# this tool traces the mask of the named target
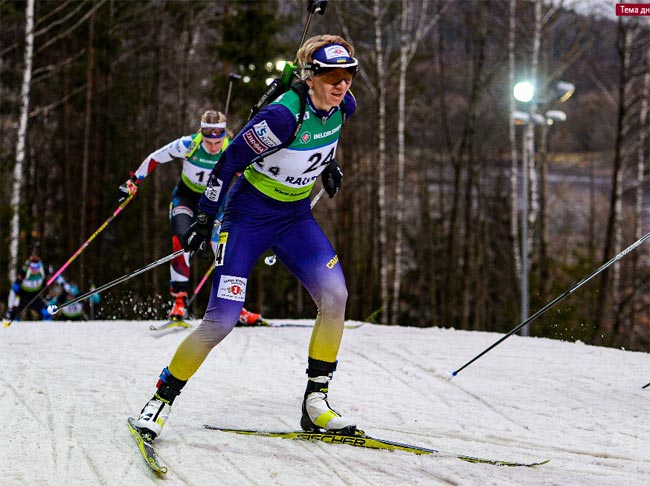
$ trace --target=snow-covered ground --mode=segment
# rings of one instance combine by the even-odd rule
[[[534,468],[512,468],[467,463],[454,458],[360,449],[346,446],[234,435],[203,429],[202,424],[261,429],[296,429],[299,421],[310,328],[238,328],[213,352],[177,400],[169,422],[156,444],[159,455],[170,469],[163,482],[169,485],[303,485],[548,485],[577,486],[648,485],[650,480],[650,389],[640,388],[650,380],[650,355],[535,338],[513,336],[450,380],[447,372],[458,368],[501,336],[495,334],[438,329],[396,328],[368,325],[346,330],[339,358],[339,368],[329,389],[332,406],[357,419],[359,426],[371,435],[448,451],[491,458],[532,461],[550,458],[550,463]],[[149,485],[162,481],[144,463],[126,427],[126,417],[137,413],[152,393],[159,372],[188,330],[158,336],[148,329],[151,322],[99,321],[84,323],[16,323],[0,332],[0,485]]]

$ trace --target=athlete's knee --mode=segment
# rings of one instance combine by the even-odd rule
[[[230,324],[226,323],[222,320],[212,320],[204,318],[198,327],[194,331],[202,344],[208,347],[213,347],[220,343],[232,330],[236,324],[234,323]]]
[[[170,220],[173,234],[177,235],[180,238],[190,227],[194,219],[194,211],[189,206],[178,206],[171,209],[170,216]]]
[[[322,310],[326,312],[329,311],[337,311],[345,308],[348,296],[348,291],[345,285],[330,286],[322,292],[320,298],[321,302],[317,303]]]
[[[177,205],[179,206],[172,207],[170,213],[170,218],[173,219],[177,217],[186,217],[191,219],[194,217],[194,213],[193,209],[186,205]]]

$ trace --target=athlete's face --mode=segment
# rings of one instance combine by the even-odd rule
[[[323,110],[327,110],[339,105],[342,101],[352,82],[352,76],[343,69],[337,69],[332,72],[328,72],[326,75],[315,76],[308,80],[308,84],[311,89],[311,98],[316,108]]]
[[[203,138],[203,145],[205,149],[209,154],[214,155],[218,153],[221,150],[225,137],[218,139]]]

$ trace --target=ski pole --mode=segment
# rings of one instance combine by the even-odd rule
[[[650,383],[646,384],[646,385],[641,388],[644,389],[650,386]]]
[[[45,285],[31,300],[21,311],[8,322],[4,324],[5,327],[9,327],[13,321],[19,317],[27,309],[42,295],[65,269],[84,251],[97,235],[103,231],[108,225],[124,208],[131,201],[135,194],[131,194],[124,200],[107,220],[87,239],[59,270],[47,281]]]
[[[299,45],[299,48],[303,44],[307,34],[312,18],[315,13],[322,15],[324,15],[328,0],[308,0],[308,4],[307,8],[309,15],[304,28]],[[295,62],[293,63],[297,62],[297,57]]]
[[[326,189],[322,188],[321,189],[310,203],[310,208],[314,209],[313,208],[324,193]],[[275,264],[276,260],[276,255],[274,254],[269,256],[264,259],[264,263],[269,266],[271,266]]]
[[[526,319],[513,329],[497,341],[456,370],[449,372],[452,377],[456,376],[462,370],[481,357],[516,332],[534,320],[542,315],[552,307],[558,303],[594,277],[632,251],[649,238],[650,234],[649,232],[631,245],[580,281],[571,288],[547,304],[531,316]]]
[[[225,107],[225,115],[227,119],[227,117],[229,112],[229,108],[231,97],[232,89],[234,82],[239,80],[241,79],[241,75],[231,72],[229,75],[229,83],[227,97]]]
[[[264,106],[271,100],[275,99],[278,93],[286,91],[290,86],[295,74],[297,62],[297,54],[294,62],[286,62],[282,73],[279,78],[275,78],[268,86],[258,101],[251,109],[249,116],[249,120]],[[304,27],[299,45],[299,49],[303,45],[314,14],[324,15],[327,5],[327,0],[308,0],[308,4],[307,9],[309,13],[307,20]]]
[[[326,189],[322,188],[321,189],[310,203],[310,208],[313,209],[314,207],[325,192],[325,190]]]
[[[182,249],[147,265],[139,269],[127,274],[112,281],[88,292],[71,300],[66,302],[59,306],[55,305],[50,305],[46,308],[49,314],[54,315],[58,310],[83,300],[94,294],[99,293],[143,273],[164,263],[171,260],[184,252]]]

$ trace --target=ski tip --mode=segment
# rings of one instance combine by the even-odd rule
[[[10,327],[11,323],[9,322],[4,322],[3,325],[4,328],[6,328]]]

